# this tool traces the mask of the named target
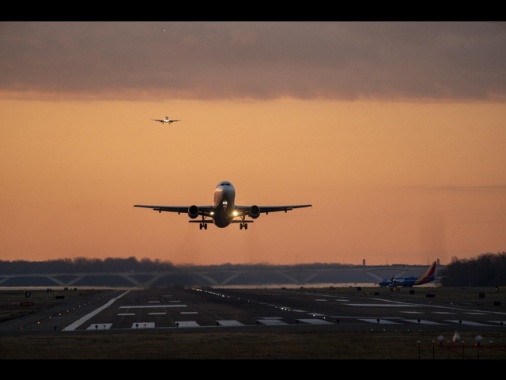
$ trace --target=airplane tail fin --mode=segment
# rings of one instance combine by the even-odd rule
[[[415,285],[419,285],[427,283],[435,280],[436,262],[437,261],[434,261],[424,274],[423,274],[416,280]]]

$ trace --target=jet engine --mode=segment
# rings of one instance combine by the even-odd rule
[[[248,213],[251,218],[255,219],[259,217],[260,215],[260,210],[258,206],[254,205],[252,206],[251,206]]]
[[[197,206],[195,205],[193,205],[189,207],[188,212],[188,216],[192,219],[193,219],[197,218],[199,214],[199,210]]]

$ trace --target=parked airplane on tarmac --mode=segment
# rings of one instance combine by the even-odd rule
[[[231,182],[227,181],[221,181],[216,187],[214,191],[214,201],[213,205],[197,206],[198,205],[184,206],[177,206],[133,205],[136,207],[150,208],[156,211],[160,212],[164,211],[168,212],[187,213],[191,219],[195,219],[201,215],[201,220],[189,220],[190,223],[200,223],[200,229],[207,229],[207,224],[210,223],[215,225],[220,228],[226,227],[233,223],[240,223],[240,229],[248,229],[248,223],[252,223],[254,220],[246,220],[246,216],[256,220],[262,212],[266,214],[271,212],[288,211],[297,208],[311,207],[311,204],[288,205],[274,206],[256,206],[258,205],[245,206],[235,205],[235,189]],[[234,219],[239,217],[239,220]]]
[[[153,119],[151,120],[159,122],[163,124],[167,123],[170,124],[174,122],[180,121],[182,120],[179,120],[171,119],[167,116],[166,115],[164,119]]]
[[[436,267],[436,261],[434,261],[426,271],[425,273],[418,277],[415,276],[411,277],[399,277],[395,278],[393,275],[391,278],[386,278],[376,284],[382,287],[411,287],[415,285],[420,285],[435,281],[436,279],[435,275]]]

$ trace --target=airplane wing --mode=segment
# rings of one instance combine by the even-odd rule
[[[143,205],[138,204],[133,206],[135,207],[150,208],[154,210],[154,211],[163,212],[161,211],[168,212],[177,212],[178,214],[183,213],[188,213],[190,206],[170,206],[148,205]],[[199,211],[199,214],[208,215],[212,209],[212,206],[197,206]]]
[[[301,204],[299,205],[293,205],[271,206],[258,206],[258,212],[259,214],[263,213],[267,214],[271,212],[277,212],[284,211],[285,213],[288,211],[298,208],[312,207],[312,205],[310,204]],[[250,212],[251,208],[251,206],[237,206],[236,204],[235,208],[242,214],[246,214]]]
[[[171,206],[149,205],[144,205],[138,204],[133,207],[150,208],[159,212],[175,212],[179,214],[182,213],[188,213],[190,206]],[[258,214],[264,213],[267,214],[270,212],[278,212],[282,211],[286,212],[296,208],[313,207],[309,204],[302,204],[300,205],[294,205],[272,206],[258,206]],[[209,216],[211,211],[213,210],[213,206],[207,205],[205,206],[198,206],[199,215],[204,215]],[[247,214],[251,211],[251,206],[235,206],[235,209],[238,211],[240,215]]]

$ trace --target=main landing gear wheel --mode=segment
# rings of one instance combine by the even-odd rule
[[[248,228],[248,224],[246,223],[240,223],[240,229],[242,230],[243,228],[246,229]]]
[[[202,231],[202,229],[207,229],[207,223],[200,223],[199,227]]]

